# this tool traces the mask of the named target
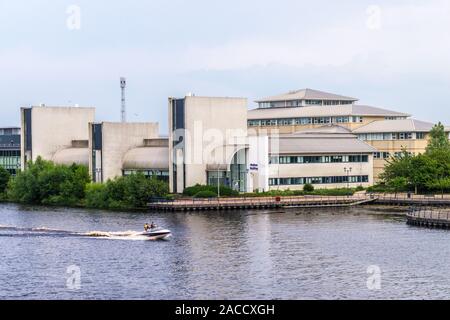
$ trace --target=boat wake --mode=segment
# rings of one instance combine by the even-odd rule
[[[112,232],[94,231],[88,232],[83,234],[83,235],[94,238],[101,239],[120,240],[139,241],[143,241],[150,240],[149,237],[144,236],[142,232],[135,231],[129,230],[130,231],[118,232]]]
[[[142,232],[130,230],[126,231],[109,231],[111,232],[103,231],[75,232],[71,231],[55,229],[44,227],[26,228],[4,225],[0,225],[0,237],[83,237],[95,239],[123,240],[136,241],[142,241],[153,240],[146,236]]]

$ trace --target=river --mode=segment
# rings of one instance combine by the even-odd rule
[[[215,212],[175,213],[137,213],[58,208],[28,207],[0,203],[0,299],[446,299],[450,290],[450,232],[407,226],[404,217],[391,215],[388,210],[381,214],[366,208],[341,209]],[[171,230],[174,234],[169,240],[159,241],[144,240],[138,233],[142,231],[144,223],[152,221]]]

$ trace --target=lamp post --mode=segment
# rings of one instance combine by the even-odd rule
[[[220,198],[220,180],[219,175],[220,177],[219,172],[220,172],[219,169],[220,167],[218,163],[217,172],[217,190],[218,198]]]
[[[349,189],[349,176],[352,170],[352,169],[350,166],[349,168],[345,167],[344,166],[344,170],[347,174],[347,189]]]

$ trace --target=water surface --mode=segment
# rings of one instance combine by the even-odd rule
[[[450,285],[450,231],[423,229],[406,225],[404,218],[378,214],[363,208],[304,211],[299,210],[174,213],[136,213],[96,211],[77,209],[33,208],[7,204],[0,206],[0,299],[366,299],[449,299]],[[168,241],[147,241],[136,234],[143,230],[143,223],[152,221],[173,231],[173,237]],[[381,271],[381,290],[369,290],[367,286],[367,267],[377,265]],[[81,269],[81,288],[74,290],[67,286],[67,268],[74,265]]]

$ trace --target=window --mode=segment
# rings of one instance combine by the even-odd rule
[[[416,135],[416,139],[421,139],[419,140],[425,139],[425,133],[423,132],[417,132]]]
[[[308,105],[322,105],[322,100],[305,100],[305,104]]]
[[[356,176],[335,176],[313,177],[308,177],[274,178],[269,178],[269,185],[273,186],[276,185],[293,185],[316,184],[341,184],[349,182],[350,183],[366,183],[370,180],[368,175],[358,175]]]
[[[368,155],[334,155],[328,156],[271,156],[269,160],[270,164],[305,164],[328,163],[360,163],[368,162]]]

